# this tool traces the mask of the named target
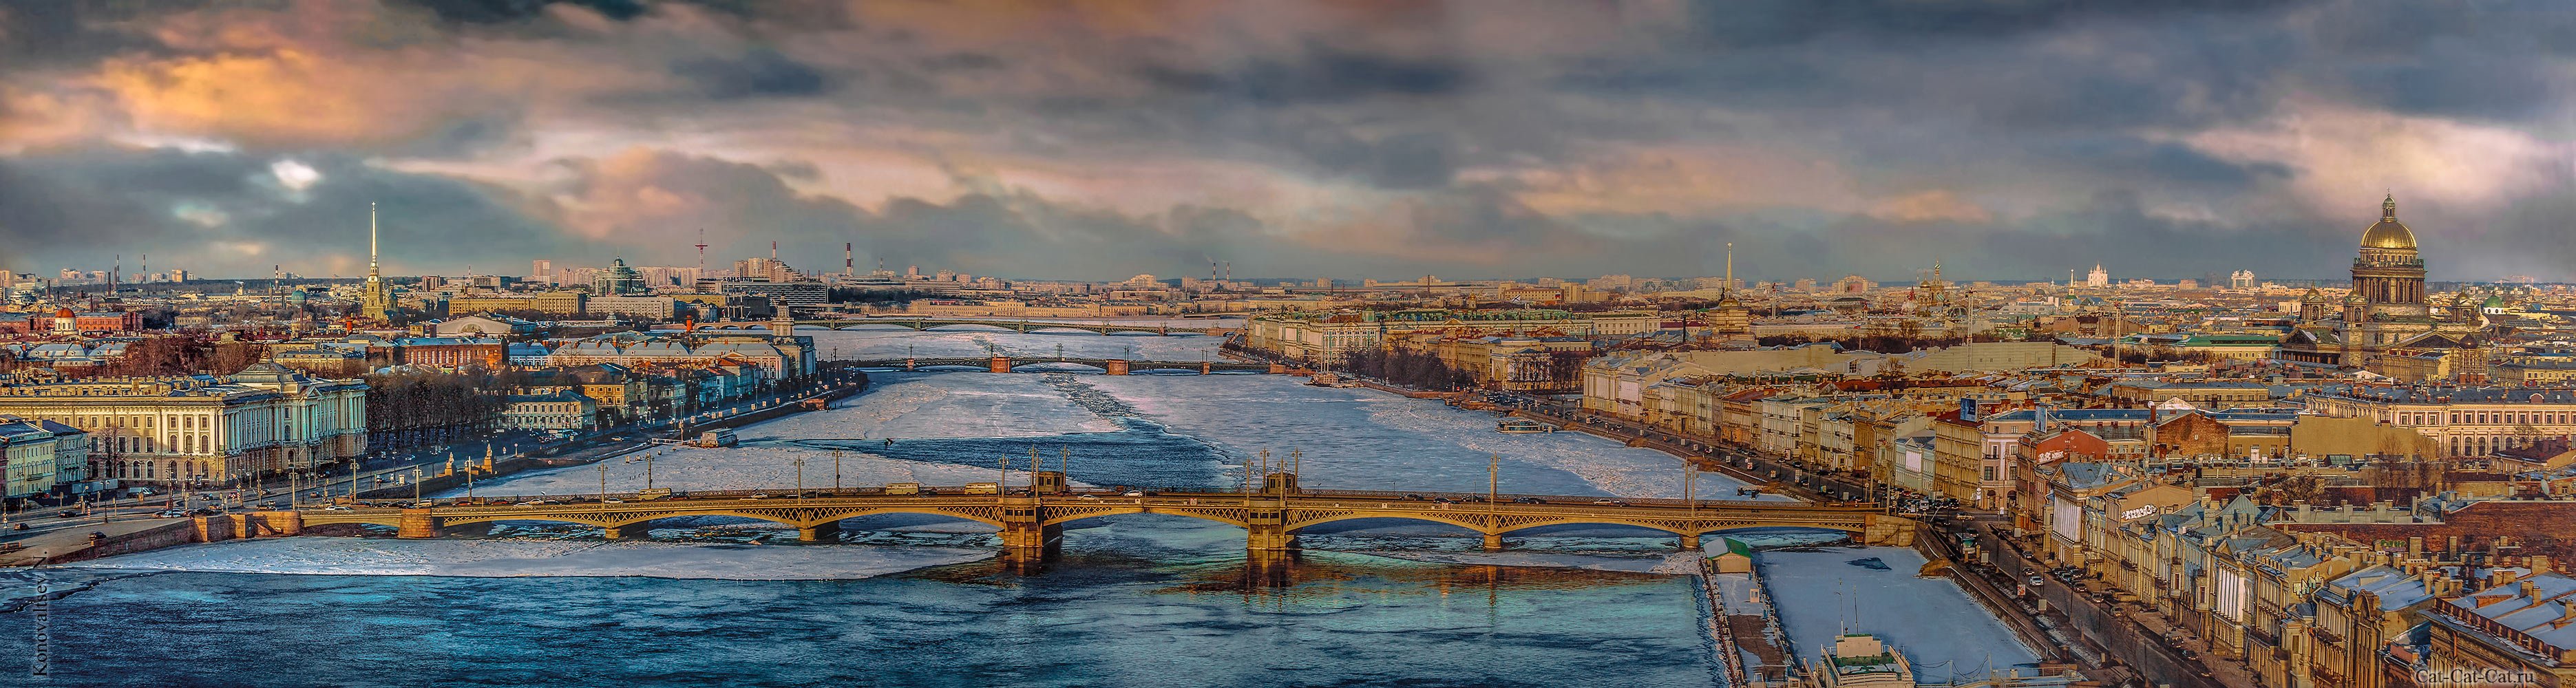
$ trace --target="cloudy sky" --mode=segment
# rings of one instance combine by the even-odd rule
[[[1703,275],[1719,272],[1730,240],[1748,277],[1908,277],[1937,259],[1965,278],[2046,279],[2103,262],[2115,276],[2200,277],[2246,267],[2268,277],[2339,277],[2383,193],[2394,191],[2438,279],[2575,278],[2576,15],[2561,2],[2047,2],[2043,0],[1367,2],[756,0],[232,0],[226,2],[0,3],[0,267],[49,275],[61,267],[105,268],[112,253],[216,276],[363,274],[367,205],[380,202],[392,273],[527,272],[527,261],[690,265],[702,229],[714,264],[780,247],[795,266],[837,269],[841,243],[855,242],[860,260],[1038,279],[1203,274],[1212,256],[1253,277]]]

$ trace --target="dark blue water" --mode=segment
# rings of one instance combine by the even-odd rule
[[[1719,680],[1697,622],[1692,584],[1679,577],[1563,569],[1437,565],[1317,551],[1285,564],[1251,567],[1216,528],[1149,518],[1070,537],[1066,553],[1040,573],[1015,573],[992,561],[851,581],[744,581],[631,578],[474,578],[52,571],[55,580],[97,584],[51,604],[53,686],[261,685],[266,686],[574,685],[595,686],[1367,686],[1371,685],[1614,686],[1713,685]],[[1,613],[0,657],[27,658],[29,612]],[[0,674],[0,685],[16,685],[26,669],[20,662]]]

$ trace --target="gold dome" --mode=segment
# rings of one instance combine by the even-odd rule
[[[2415,238],[2408,227],[2396,219],[2393,194],[2383,201],[2383,215],[2381,219],[2366,230],[2361,242],[2361,248],[2414,250],[2418,248]]]

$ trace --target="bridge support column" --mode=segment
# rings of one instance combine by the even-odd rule
[[[1045,524],[1042,506],[1037,496],[1007,496],[1001,499],[1002,530],[1000,536],[1002,547],[1016,557],[1041,558],[1058,545],[1061,535],[1061,525]]]
[[[1702,544],[1700,535],[1696,534],[1684,534],[1679,537],[1679,548],[1683,550],[1696,550],[1701,548]]]
[[[419,539],[437,538],[441,535],[438,520],[431,508],[402,509],[397,534],[398,538]]]
[[[913,372],[916,368],[916,360],[912,358],[905,359],[904,367],[907,372]]]
[[[1123,359],[1111,359],[1105,362],[1104,368],[1107,375],[1128,375],[1130,372],[1130,361]]]
[[[1203,361],[1200,367],[1200,375],[1207,375],[1212,373],[1212,362]]]
[[[797,528],[797,538],[799,542],[825,542],[834,540],[834,532],[838,530],[838,522],[813,526],[801,527]]]
[[[301,514],[293,511],[258,511],[244,515],[244,520],[251,532],[244,537],[282,537],[299,535],[301,530]]]
[[[1505,549],[1505,543],[1502,535],[1498,533],[1483,534],[1483,547],[1485,551],[1501,551]]]
[[[1872,514],[1867,517],[1862,538],[1863,544],[1873,546],[1892,546],[1911,547],[1918,534],[1919,524],[1913,521],[1899,517],[1876,514]]]
[[[1285,501],[1276,495],[1250,500],[1247,506],[1247,547],[1252,550],[1288,550],[1296,547],[1295,534],[1286,527],[1284,516]]]
[[[631,537],[644,537],[649,530],[647,524],[641,523],[607,526],[603,527],[603,538],[610,540],[619,540]]]
[[[1012,362],[1008,356],[996,356],[990,357],[988,364],[989,372],[998,373],[1006,373],[1011,372]]]

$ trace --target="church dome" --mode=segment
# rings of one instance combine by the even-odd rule
[[[2396,218],[2395,205],[2392,194],[2384,200],[2382,218],[2366,230],[2360,244],[2362,248],[2382,249],[2415,250],[2418,246],[2410,229]]]

